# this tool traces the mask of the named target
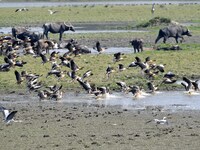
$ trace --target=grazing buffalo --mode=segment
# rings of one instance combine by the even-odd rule
[[[155,45],[161,38],[165,38],[163,39],[163,43],[166,43],[166,40],[170,37],[172,37],[176,39],[176,43],[178,43],[178,38],[182,38],[180,39],[184,40],[183,35],[192,36],[189,30],[185,27],[178,25],[171,25],[169,26],[159,30],[159,33],[155,41]]]
[[[70,30],[74,32],[75,32],[75,30],[73,26],[71,25],[67,25],[64,23],[59,23],[61,24],[55,23],[47,23],[43,24],[43,30],[44,28],[43,35],[44,37],[45,35],[48,40],[48,32],[54,33],[52,34],[59,33],[60,35],[59,39],[61,42],[62,38],[62,34],[66,31]]]
[[[23,27],[13,27],[12,30],[12,36],[15,38],[17,38],[17,35],[28,31],[27,28]]]
[[[136,38],[131,41],[130,42],[134,49],[134,53],[138,52],[142,52],[143,50],[143,39]]]

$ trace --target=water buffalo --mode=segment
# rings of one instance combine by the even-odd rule
[[[61,42],[62,38],[62,34],[66,31],[70,30],[74,32],[75,32],[75,30],[73,26],[71,25],[66,25],[64,21],[64,23],[58,23],[60,24],[56,23],[47,23],[43,24],[43,30],[44,28],[43,32],[43,36],[45,35],[48,40],[48,32],[54,33],[52,34],[59,33],[60,35],[59,39]]]
[[[31,32],[28,31],[21,33],[17,35],[17,38],[24,41],[28,41],[31,42],[32,47],[33,46],[35,42],[36,42],[42,38],[44,36],[40,33],[36,32]]]
[[[130,42],[134,49],[134,53],[138,52],[142,52],[143,50],[143,39],[136,38],[131,41]]]
[[[171,25],[167,27],[165,27],[159,30],[159,33],[155,41],[155,45],[161,38],[165,38],[163,39],[163,43],[166,43],[166,40],[170,37],[172,37],[176,39],[176,43],[178,43],[178,38],[182,38],[180,39],[184,40],[183,35],[192,36],[189,30],[185,27],[178,25]]]
[[[23,33],[23,32],[27,32],[28,31],[27,28],[23,27],[13,27],[12,30],[12,36],[15,38],[17,38],[17,35]]]

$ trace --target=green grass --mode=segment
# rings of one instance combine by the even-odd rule
[[[59,10],[60,12],[54,15],[49,15],[47,10],[51,7],[46,7],[39,8],[35,7],[29,8],[31,10],[27,12],[21,12],[15,13],[15,8],[0,8],[0,26],[14,26],[18,25],[29,26],[39,26],[46,22],[62,22],[64,21],[68,22],[77,23],[83,22],[82,23],[88,22],[86,23],[101,22],[133,22],[132,27],[143,22],[146,22],[156,16],[167,18],[180,22],[199,22],[200,18],[198,17],[200,16],[199,5],[190,5],[188,8],[188,5],[166,5],[163,7],[156,6],[156,11],[153,17],[151,13],[150,14],[151,5],[122,5],[118,6],[114,5],[109,5],[108,7],[102,6],[68,6],[52,7],[55,10]]]
[[[132,54],[125,54],[124,60],[114,63],[113,60],[113,55],[108,55],[104,54],[98,55],[82,55],[79,57],[75,57],[75,62],[81,67],[85,67],[76,73],[81,76],[87,70],[91,69],[94,75],[87,79],[90,83],[94,83],[98,86],[109,86],[113,90],[119,90],[116,84],[116,81],[125,81],[129,85],[139,85],[145,88],[147,83],[148,79],[143,77],[141,74],[140,68],[130,68],[122,72],[118,72],[117,69],[118,64],[121,63],[127,67],[134,60],[135,56],[139,57],[143,60],[148,56],[150,56],[152,60],[156,60],[156,64],[166,64],[165,68],[165,72],[171,71],[177,74],[177,79],[181,79],[184,75],[190,78],[200,78],[199,69],[200,62],[196,60],[200,60],[200,51],[191,47],[188,45],[182,45],[186,48],[189,47],[191,48],[187,50],[175,51],[146,51],[142,53]],[[13,68],[8,72],[0,72],[0,91],[21,91],[21,89],[26,92],[26,85],[24,81],[21,85],[16,84],[14,70],[18,70],[20,72],[24,70],[42,75],[40,78],[44,86],[56,84],[62,84],[65,90],[80,88],[80,85],[76,82],[71,82],[71,79],[67,76],[59,80],[53,76],[46,77],[47,74],[51,67],[50,63],[45,64],[41,64],[41,57],[35,58],[31,56],[23,56],[17,59],[27,60],[27,64],[22,68],[17,67]],[[110,79],[107,79],[105,74],[108,64],[115,68],[116,72],[112,73]],[[156,77],[154,82],[157,84],[161,83],[163,74],[161,74]],[[179,85],[175,85],[171,86],[168,86],[169,89],[177,88],[178,90]],[[61,70],[71,71],[66,67],[62,67]],[[3,57],[0,57],[0,63],[3,63]],[[160,89],[167,89],[163,85]]]

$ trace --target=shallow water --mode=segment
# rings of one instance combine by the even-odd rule
[[[120,30],[112,29],[114,30],[110,29],[111,30],[106,29],[92,30],[89,29],[85,27],[78,27],[76,28],[75,26],[75,30],[77,31],[73,32],[64,32],[64,34],[78,34],[85,33],[83,34],[88,33],[115,33],[130,32],[148,32],[144,30]],[[32,27],[28,28],[29,31],[43,33],[43,28],[41,27]],[[11,27],[0,27],[0,32],[3,32],[5,34],[11,34]]]
[[[200,2],[198,1],[153,1],[153,2],[151,1],[116,1],[106,2],[108,1],[102,2],[1,2],[0,0],[0,7],[34,7],[46,7],[63,6],[82,6],[80,5],[86,6],[103,5],[137,5],[152,4],[154,2],[157,4],[200,4]]]
[[[106,107],[113,106],[118,106],[125,109],[147,109],[145,108],[149,106],[158,107],[162,107],[163,110],[169,109],[174,111],[179,110],[200,110],[200,93],[197,93],[193,95],[186,94],[184,91],[161,91],[163,92],[158,92],[154,94],[147,94],[144,96],[140,98],[134,99],[131,93],[127,94],[119,92],[117,93],[113,93],[108,96],[103,98],[97,99],[92,95],[81,93],[69,92],[65,93],[62,100],[61,100],[57,102],[65,104],[69,103],[84,104],[88,106],[102,105]],[[22,95],[17,96],[14,94],[10,94],[12,95],[0,95],[1,101],[2,99],[1,104],[6,103],[30,103],[28,104],[35,103],[39,103],[39,101],[37,97],[33,95],[34,96]],[[44,103],[54,103],[54,101],[51,101],[45,100]]]
[[[131,47],[111,47],[107,48],[104,52],[101,53],[104,54],[113,54],[118,52],[127,53],[125,54],[134,53],[134,49]],[[63,54],[67,52],[69,50],[65,49],[52,49],[54,50],[50,50],[50,53],[54,51],[59,52],[61,54]],[[88,48],[91,50],[91,54],[98,54],[98,52],[92,48],[90,47]]]

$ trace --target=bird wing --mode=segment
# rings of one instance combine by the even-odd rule
[[[44,64],[45,63],[47,62],[47,58],[44,54],[40,54],[40,55]]]
[[[139,66],[142,70],[148,67],[144,64],[145,63],[139,62],[134,63]]]
[[[187,86],[187,90],[189,90],[190,89],[192,85],[191,80],[187,79],[189,78],[183,77],[183,81],[185,81],[188,85]]]
[[[154,87],[152,83],[150,82],[148,82],[147,85],[149,90],[154,90]]]
[[[17,112],[18,111],[13,111],[6,117],[6,121],[12,120],[15,115]]]
[[[15,69],[15,74],[17,82],[20,82],[21,81],[21,77],[20,73],[16,70]]]
[[[6,120],[6,118],[9,114],[9,110],[3,107],[1,107],[1,110],[3,114],[4,119]]]

